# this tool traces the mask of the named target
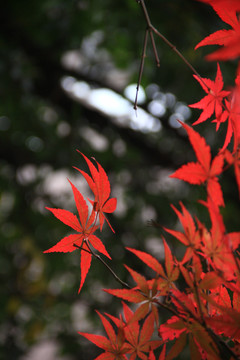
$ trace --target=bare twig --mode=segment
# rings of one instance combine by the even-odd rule
[[[160,62],[159,57],[158,55],[156,46],[152,30],[151,28],[149,31],[150,32],[150,36],[153,49],[156,61],[157,66],[160,67]]]
[[[137,104],[139,89],[141,81],[144,65],[144,63],[146,55],[146,48],[147,44],[148,36],[149,29],[147,28],[145,32],[145,34],[143,48],[141,59],[140,67],[139,71],[138,84],[137,82],[136,95],[134,105],[134,110],[137,110]]]
[[[143,71],[144,63],[144,59],[147,42],[146,38],[149,31],[151,39],[151,41],[155,57],[157,64],[157,66],[160,66],[160,63],[154,39],[153,34],[154,33],[164,41],[181,59],[193,73],[197,76],[200,81],[207,89],[211,90],[204,81],[203,79],[197,71],[191,64],[176,47],[175,45],[174,45],[163,35],[152,25],[146,6],[144,0],[137,0],[137,2],[141,5],[143,12],[147,25],[147,29],[145,34],[144,45],[144,49],[141,61],[138,80],[136,96],[134,104],[134,108],[136,111],[137,107],[137,101],[139,88]]]

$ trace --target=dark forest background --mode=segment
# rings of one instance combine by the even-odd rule
[[[196,200],[205,198],[204,190],[167,177],[178,167],[195,157],[183,130],[178,127],[177,118],[192,124],[197,118],[200,112],[188,109],[187,105],[198,101],[204,94],[191,72],[172,50],[155,37],[161,64],[157,69],[150,42],[148,46],[137,115],[130,100],[134,97],[146,25],[140,6],[133,0],[112,1],[108,0],[11,0],[2,5],[0,15],[0,272],[0,359],[38,360],[43,357],[47,360],[93,359],[99,353],[97,349],[78,335],[77,331],[99,333],[102,328],[95,309],[117,315],[121,302],[104,293],[101,288],[120,287],[103,265],[94,260],[81,293],[77,294],[80,280],[79,251],[67,254],[42,254],[68,233],[69,229],[54,218],[44,207],[57,207],[75,211],[74,200],[67,177],[87,196],[89,195],[85,181],[72,165],[87,170],[86,165],[76,149],[89,156],[94,156],[103,166],[110,178],[113,196],[118,197],[118,210],[109,217],[116,233],[106,228],[100,236],[113,259],[111,266],[124,281],[131,281],[123,266],[124,262],[148,277],[147,269],[132,255],[125,250],[127,246],[150,252],[160,260],[164,255],[161,239],[162,230],[148,225],[153,220],[167,227],[180,226],[169,204],[177,206],[180,199],[195,214],[209,225],[205,209]],[[197,69],[203,77],[215,78],[217,63],[208,63],[203,59],[209,49],[194,50],[195,45],[203,38],[223,25],[211,8],[192,0],[145,0],[152,22],[184,55]],[[221,183],[224,191],[226,206],[223,212],[228,231],[237,231],[239,221],[238,196],[233,174],[228,171]],[[225,131],[224,125],[216,135],[214,123],[196,127],[216,151],[222,145]],[[226,84],[233,85],[235,61],[221,64]],[[181,258],[181,250],[171,237],[165,234],[174,253]]]

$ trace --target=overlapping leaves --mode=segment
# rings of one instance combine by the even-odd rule
[[[105,219],[104,212],[112,213],[116,208],[116,198],[109,199],[110,193],[110,186],[108,178],[103,168],[97,162],[98,170],[86,156],[82,154],[84,157],[90,169],[92,176],[91,177],[86,173],[78,169],[84,176],[87,180],[95,196],[94,201],[89,200],[93,207],[89,216],[89,208],[83,196],[75,186],[70,181],[79,218],[68,210],[60,209],[46,208],[57,218],[66,225],[77,232],[76,234],[71,234],[59,241],[56,245],[45,251],[45,253],[56,252],[71,252],[77,249],[81,249],[81,258],[80,262],[81,274],[81,280],[79,289],[79,293],[83,285],[90,267],[92,258],[91,246],[99,252],[111,259],[111,258],[102,242],[94,233],[99,227],[96,223],[99,215],[100,228],[101,230]]]

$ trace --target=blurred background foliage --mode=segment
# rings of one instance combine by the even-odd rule
[[[132,255],[125,250],[126,246],[148,251],[160,260],[164,257],[161,239],[162,229],[148,226],[151,219],[167,227],[179,226],[169,203],[177,206],[180,200],[203,221],[209,222],[204,208],[195,201],[206,196],[204,190],[167,178],[181,164],[194,159],[194,154],[183,131],[178,126],[176,118],[192,123],[199,115],[198,111],[191,112],[186,105],[196,102],[203,96],[203,92],[184,63],[159,39],[155,38],[161,62],[160,68],[156,68],[153,52],[149,42],[137,114],[132,109],[145,30],[146,26],[140,6],[133,0],[112,1],[108,0],[53,0],[23,1],[13,0],[5,2],[0,14],[0,135],[1,139],[0,156],[0,222],[0,276],[1,280],[0,315],[0,359],[36,360],[45,356],[45,360],[93,359],[98,353],[97,349],[79,336],[76,331],[98,332],[103,330],[94,309],[115,314],[120,310],[120,302],[100,289],[119,286],[103,266],[94,260],[81,294],[77,294],[80,279],[79,250],[69,254],[43,254],[44,250],[52,246],[68,233],[69,229],[45,210],[45,206],[76,210],[67,177],[87,196],[91,196],[84,180],[71,166],[76,166],[86,170],[86,165],[76,149],[96,158],[108,173],[112,187],[112,195],[118,197],[118,209],[110,220],[117,233],[114,235],[106,228],[100,236],[113,258],[112,267],[124,281],[131,281],[123,266],[124,262],[147,276],[149,271]],[[196,1],[186,0],[148,0],[147,4],[152,22],[179,49],[204,77],[215,78],[216,64],[204,62],[204,56],[208,49],[194,50],[194,46],[206,36],[223,25],[211,9]],[[229,231],[237,230],[239,219],[238,197],[232,171],[228,171],[222,182],[227,206],[223,211]],[[213,123],[197,127],[216,151],[222,144],[225,129],[220,129],[216,137]],[[232,85],[236,63],[221,64],[226,83]],[[181,250],[171,237],[166,236],[175,254],[181,257]]]

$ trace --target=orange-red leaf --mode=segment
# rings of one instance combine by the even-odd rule
[[[200,290],[201,289],[205,289],[208,290],[213,289],[220,285],[222,283],[222,279],[218,277],[216,273],[213,271],[206,273],[203,278],[199,285]]]
[[[130,248],[125,248],[128,250],[132,252],[138,257],[146,264],[151,268],[158,274],[163,277],[165,277],[166,276],[162,266],[154,257],[147,253],[139,250],[137,250]]]
[[[72,188],[76,205],[78,211],[80,222],[82,227],[85,227],[88,217],[88,207],[86,202],[82,195],[78,190],[71,182],[72,181],[68,180]]]
[[[181,122],[180,122],[187,132],[191,143],[196,155],[198,162],[194,163],[189,163],[184,165],[173,174],[169,177],[174,177],[183,180],[192,184],[200,184],[206,181],[207,185],[207,191],[208,195],[212,202],[219,206],[224,206],[224,202],[221,188],[218,182],[217,176],[223,171],[224,159],[222,154],[217,155],[215,159],[211,162],[211,156],[210,147],[206,143],[205,139],[198,134],[197,132],[187,125]]]
[[[172,178],[177,178],[184,181],[191,183],[189,184],[199,185],[205,182],[206,180],[206,173],[201,165],[202,164],[192,162],[185,165],[184,165],[173,173],[173,174],[169,176]]]
[[[165,341],[168,340],[172,340],[179,337],[186,329],[186,326],[183,320],[180,319],[176,316],[172,316],[165,324],[161,324],[159,328],[159,334],[161,338]]]
[[[83,249],[81,252],[81,259],[80,263],[81,273],[81,279],[80,286],[78,292],[79,294],[84,283],[88,272],[90,268],[92,255],[89,252],[88,254],[88,248],[86,244],[84,242],[82,248],[86,250],[85,252]]]
[[[126,269],[128,270],[142,292],[146,294],[147,293],[149,288],[148,285],[147,281],[146,281],[145,277],[133,270],[129,267],[125,265]]]
[[[187,132],[189,137],[189,140],[195,152],[198,161],[202,166],[206,172],[209,170],[210,166],[211,159],[211,155],[210,146],[206,144],[204,137],[202,137],[199,133],[189,126],[182,122],[180,122]]]
[[[46,207],[46,209],[52,212],[56,218],[57,218],[66,225],[77,231],[81,231],[81,227],[76,215],[72,214],[70,211],[62,209],[55,209]]]
[[[174,344],[167,355],[165,360],[169,360],[176,359],[176,358],[183,350],[186,345],[187,340],[187,336],[185,332],[183,332],[175,342]]]
[[[105,213],[111,213],[115,211],[117,203],[117,199],[115,198],[109,199],[110,193],[110,185],[107,174],[100,164],[94,159],[97,165],[97,168],[82,152],[78,151],[84,158],[88,165],[92,178],[87,174],[83,170],[76,169],[81,172],[85,178],[94,194],[95,198],[94,201],[91,201],[94,210],[99,214],[100,230],[102,230],[103,224],[106,219],[110,227],[113,232],[115,232],[104,214]]]
[[[70,252],[76,250],[76,247],[73,245],[75,244],[80,247],[81,247],[83,238],[78,234],[72,234],[62,239],[55,245],[49,249],[44,251],[44,253],[57,252],[65,252],[63,253]]]
[[[137,303],[141,302],[146,300],[146,297],[142,295],[139,291],[124,289],[104,289],[104,291],[108,293],[121,298],[130,302]]]
[[[240,55],[240,25],[239,20],[236,13],[237,8],[239,12],[239,3],[237,7],[232,4],[234,4],[233,0],[224,1],[208,1],[209,5],[211,5],[217,13],[220,18],[226,23],[230,25],[233,28],[229,30],[220,30],[208,36],[199,43],[195,48],[196,49],[201,46],[212,45],[223,45],[220,49],[207,56],[207,59],[212,61],[219,60],[224,60],[233,59]]]
[[[109,339],[103,336],[99,335],[95,335],[82,332],[79,332],[80,335],[83,336],[96,345],[106,351],[95,359],[108,360],[127,360],[126,354],[131,350],[131,346],[126,342],[125,343],[125,338],[123,329],[123,325],[120,321],[118,328],[118,334],[116,334],[112,326],[108,320],[103,316],[99,313],[98,313],[109,338]]]

